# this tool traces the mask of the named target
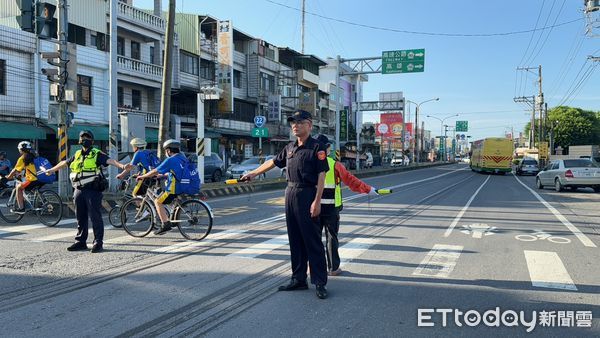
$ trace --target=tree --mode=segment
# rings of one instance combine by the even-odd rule
[[[572,145],[577,145],[600,144],[600,112],[596,112],[565,106],[559,106],[548,111],[548,121],[546,131],[545,139],[549,139],[552,126],[554,126],[554,143],[555,147],[560,146],[563,148],[567,148]],[[530,128],[530,121],[524,127],[525,135],[528,135]],[[540,121],[536,118],[536,129]]]

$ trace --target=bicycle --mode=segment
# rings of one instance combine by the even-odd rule
[[[9,196],[4,195],[0,196],[0,218],[9,223],[17,223],[24,217],[26,213],[31,213],[35,212],[41,223],[49,227],[53,227],[61,221],[63,212],[62,201],[59,195],[53,191],[49,190],[40,190],[42,187],[37,187],[29,191],[24,191],[24,204],[32,207],[24,212],[12,212],[17,205],[16,201],[17,193],[16,188],[13,188]],[[15,177],[14,181],[18,181]]]
[[[124,193],[119,199],[119,203],[114,206],[109,212],[108,216],[109,222],[113,227],[118,228],[122,228],[121,219],[121,206],[127,201],[134,197],[129,190],[129,188],[131,185],[131,181],[135,179],[135,176],[131,175],[126,179],[122,181],[118,189]]]
[[[187,195],[178,195],[172,203],[165,205],[171,223],[177,226],[182,236],[187,239],[198,241],[204,239],[211,232],[214,217],[210,206],[205,202],[195,198],[191,198]],[[159,195],[157,184],[154,181],[148,188],[144,197],[134,197],[125,203],[121,208],[121,223],[125,231],[130,235],[134,237],[144,237],[150,233],[158,224],[155,220],[159,220],[158,213],[153,203]]]

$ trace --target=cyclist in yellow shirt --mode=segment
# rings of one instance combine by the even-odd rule
[[[16,188],[17,194],[17,209],[12,212],[21,213],[25,211],[23,192],[25,191],[29,191],[37,187],[41,187],[45,184],[37,181],[37,176],[36,169],[34,164],[35,154],[31,143],[27,141],[23,141],[18,144],[18,149],[21,155],[18,160],[14,168],[6,178],[10,180],[15,176],[25,171],[25,182],[17,182]]]

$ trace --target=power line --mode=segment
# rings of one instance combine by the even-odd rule
[[[548,32],[545,39],[541,46],[531,60],[531,62],[535,61],[535,60],[543,49],[551,34],[553,29],[553,26]],[[559,17],[562,12],[566,0],[563,0],[563,2],[554,20],[553,25],[555,25]]]
[[[535,52],[544,33],[542,30],[538,36],[538,37],[529,57],[526,60],[524,65],[526,66],[531,61],[529,61],[531,57]],[[553,0],[550,10],[548,14],[544,23],[544,25],[545,27],[548,23],[548,21],[551,16],[556,0]]]
[[[520,61],[519,62],[519,66],[522,66],[526,55],[527,55],[532,42],[535,35],[535,33],[534,31],[531,35],[531,36],[526,49]],[[538,23],[544,8],[545,2],[542,2],[542,6],[540,8],[537,19],[535,24],[534,29],[537,29]]]
[[[567,25],[576,22],[584,20],[584,18],[580,18],[554,25],[545,27],[527,30],[495,33],[473,33],[469,34],[453,33],[439,33],[433,32],[413,31],[382,27],[358,23],[335,18],[314,13],[305,10],[305,13],[318,17],[354,26],[389,32],[409,34],[420,35],[435,36],[458,37],[485,37],[506,36],[529,33],[537,31],[541,31],[552,28]],[[301,12],[301,9],[270,0],[264,0],[267,2]]]

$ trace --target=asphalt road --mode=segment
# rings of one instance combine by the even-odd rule
[[[75,234],[75,222],[71,219],[54,228],[45,228],[29,217],[15,225],[0,224],[0,336],[36,337],[45,336],[208,336],[212,337],[351,336],[526,336],[600,336],[600,251],[600,195],[590,190],[560,192],[535,189],[534,178],[475,174],[464,165],[453,165],[364,179],[377,188],[392,187],[395,193],[375,198],[344,191],[345,202],[340,233],[343,275],[329,278],[329,299],[319,300],[313,291],[277,292],[276,287],[287,282],[290,274],[289,255],[283,210],[283,190],[209,200],[216,216],[212,233],[202,242],[185,241],[175,230],[162,237],[131,238],[122,230],[106,226],[104,253],[66,252]]]

